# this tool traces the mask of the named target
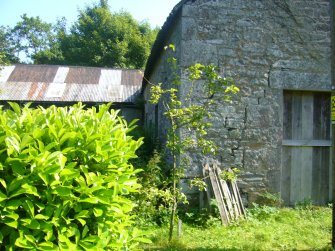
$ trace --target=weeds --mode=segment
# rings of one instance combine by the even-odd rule
[[[204,251],[243,250],[327,250],[331,250],[331,207],[317,207],[293,209],[291,208],[278,208],[266,206],[258,206],[248,210],[248,219],[240,220],[227,227],[215,225],[210,227],[197,227],[184,224],[182,238],[176,239],[169,243],[166,240],[167,230],[159,228],[154,230],[153,242],[150,246],[146,246],[145,250],[177,251],[178,250]]]

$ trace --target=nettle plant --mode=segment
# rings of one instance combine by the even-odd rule
[[[189,84],[184,86],[178,73],[178,61],[173,56],[168,58],[168,62],[171,66],[173,74],[173,78],[170,84],[151,84],[150,95],[150,103],[155,104],[160,103],[164,109],[163,114],[169,123],[169,127],[167,135],[166,147],[169,151],[172,158],[171,164],[172,182],[172,187],[171,192],[173,198],[170,207],[171,213],[169,235],[169,240],[171,240],[173,231],[177,206],[179,202],[185,202],[186,197],[178,187],[178,185],[188,166],[184,161],[179,161],[179,157],[188,150],[196,149],[200,150],[203,154],[215,154],[217,148],[214,142],[206,137],[207,134],[212,125],[210,121],[212,117],[211,107],[221,104],[223,101],[230,102],[233,95],[239,92],[239,88],[235,86],[232,79],[220,76],[218,67],[212,64],[206,65],[198,63],[187,68]],[[203,188],[205,185],[201,179],[195,179],[190,183]],[[175,51],[174,45],[169,45],[165,49]],[[179,94],[182,88],[185,90],[183,96]],[[187,132],[181,136],[181,131]]]
[[[98,110],[94,108],[85,110],[83,105],[78,104],[71,107],[59,108],[55,107],[31,109],[27,105],[21,109],[16,103],[10,103],[12,110],[0,110],[0,244],[7,250],[27,249],[40,250],[131,250],[136,249],[138,242],[145,241],[140,232],[132,227],[134,216],[130,215],[135,204],[128,199],[129,194],[137,192],[139,185],[135,176],[137,172],[129,162],[130,158],[136,158],[135,152],[142,143],[142,139],[136,140],[126,134],[135,127],[117,116],[117,112],[110,109],[110,105],[101,105]]]

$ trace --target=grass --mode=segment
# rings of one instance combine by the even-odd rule
[[[249,210],[247,219],[236,222],[227,227],[221,226],[217,224],[211,227],[205,228],[196,227],[188,225],[183,225],[183,234],[181,238],[175,238],[170,244],[167,240],[168,232],[166,227],[153,229],[152,239],[153,243],[143,248],[148,251],[160,250],[163,251],[176,251],[180,250],[201,251],[205,251],[262,250],[331,250],[332,210],[330,207],[308,207],[295,209],[289,208],[280,208],[266,207],[259,207]]]

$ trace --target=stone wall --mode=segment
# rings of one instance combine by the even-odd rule
[[[249,0],[231,0],[219,1],[200,0],[186,2],[182,12],[182,45],[181,66],[184,68],[196,62],[205,63],[214,63],[221,69],[224,76],[232,77],[241,88],[241,92],[232,104],[223,104],[216,109],[213,129],[209,135],[219,144],[220,150],[217,159],[225,167],[238,167],[242,170],[240,187],[249,201],[256,201],[258,195],[264,191],[279,192],[280,188],[282,145],[282,128],[283,120],[282,116],[283,90],[330,91],[331,78],[330,71],[331,54],[330,17],[330,2],[323,0],[318,1],[306,0],[271,0],[267,1]],[[189,172],[190,176],[200,172],[203,156],[193,153],[190,157],[196,170]]]
[[[219,153],[212,161],[219,161],[223,167],[238,167],[241,171],[239,185],[245,198],[249,201],[257,201],[259,195],[265,191],[280,192],[280,181],[282,160],[283,118],[283,90],[330,91],[331,79],[331,68],[330,1],[322,0],[222,0],[198,0],[194,1],[186,1],[182,8],[181,19],[172,27],[165,27],[172,32],[168,40],[176,45],[181,69],[182,80],[187,84],[185,68],[195,63],[213,63],[219,67],[223,76],[232,77],[241,90],[232,103],[224,103],[214,109],[213,127],[209,135],[219,145]],[[191,163],[187,175],[191,177],[200,175],[203,162],[207,160],[198,152],[186,154]],[[149,80],[153,82],[162,82],[169,79],[169,72],[162,56]],[[164,134],[164,122],[159,116],[159,134]],[[154,113],[151,107],[146,108],[147,123]]]
[[[181,48],[181,33],[182,35],[181,28],[180,15],[177,15],[173,21],[172,27],[166,35],[164,45],[162,46],[167,46],[173,44],[176,49],[175,53],[169,50],[164,50],[163,48],[161,55],[160,54],[157,61],[156,61],[153,69],[151,69],[151,73],[148,81],[144,80],[145,84],[144,94],[145,106],[145,127],[153,137],[157,137],[158,140],[163,143],[166,139],[167,130],[169,126],[168,122],[163,115],[162,105],[160,102],[157,106],[153,105],[149,102],[150,96],[150,88],[152,84],[156,85],[160,83],[164,84],[167,89],[170,82],[171,84],[173,74],[170,63],[168,63],[168,57],[174,57],[180,62]]]

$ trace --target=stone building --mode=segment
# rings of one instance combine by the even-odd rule
[[[175,55],[180,65],[179,73],[183,82],[187,83],[185,69],[194,63],[215,64],[221,71],[222,75],[233,78],[241,90],[232,104],[224,103],[215,111],[214,126],[209,135],[219,146],[219,154],[215,157],[222,167],[237,167],[241,170],[239,185],[243,195],[249,202],[257,201],[264,192],[279,193],[286,204],[290,205],[307,199],[319,204],[324,204],[331,200],[331,188],[330,151],[331,145],[330,124],[331,56],[331,1],[326,0],[184,0],[175,6],[161,30],[155,43],[145,71],[145,79],[143,90],[146,100],[148,99],[149,81],[153,83],[168,83],[172,75],[166,60],[164,45],[173,44],[177,47]],[[162,106],[152,106],[147,102],[145,108],[146,125],[154,129],[156,135],[162,136],[168,124],[162,119]],[[200,175],[204,157],[199,153],[188,153],[191,164],[186,176]]]

